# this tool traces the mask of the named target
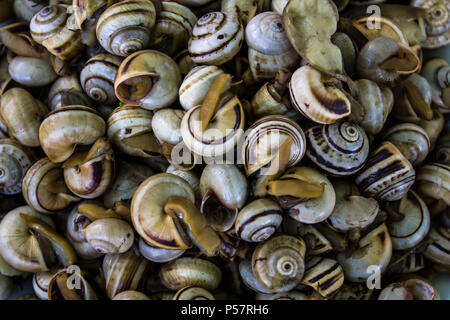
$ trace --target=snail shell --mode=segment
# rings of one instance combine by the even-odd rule
[[[0,139],[0,194],[13,195],[21,192],[22,186],[22,179],[28,169],[31,165],[34,158],[35,157],[33,151],[10,139]]]
[[[189,71],[189,72],[184,79],[179,89],[179,100],[182,107],[186,110],[191,109],[201,104],[214,80],[220,75],[224,73],[221,69],[216,66],[198,66]],[[225,85],[221,93],[224,93],[231,88]]]
[[[51,228],[54,229],[54,224],[50,217],[36,212],[31,208],[27,206],[21,206],[9,212],[5,215],[0,223],[0,253],[5,261],[14,268],[21,271],[32,272],[48,271],[49,267],[55,260],[55,255],[49,243],[45,238],[38,242],[36,235],[30,233],[28,227],[23,220],[20,215],[23,214],[36,218],[50,225]]]
[[[124,0],[109,7],[102,13],[97,22],[96,29],[96,33],[98,41],[105,50],[112,54],[120,56],[128,56],[133,53],[147,47],[150,42],[150,29],[154,26],[156,17],[155,7],[151,1],[143,0]]]
[[[325,86],[323,77],[321,73],[315,69],[309,66],[303,66],[296,70],[293,74],[290,81],[289,86],[291,101],[294,107],[303,115],[318,123],[327,124],[333,123],[351,114],[351,107],[350,102],[342,91],[337,88]]]
[[[165,108],[159,110],[155,112],[152,121],[152,128],[154,133],[158,140],[162,143],[166,142],[175,145],[181,141],[182,141],[182,138],[180,130],[181,122],[184,115],[184,111],[177,109]]]
[[[198,258],[183,257],[165,264],[162,268],[159,274],[163,285],[172,290],[179,290],[185,287],[192,286],[197,286],[209,290],[215,290],[221,281],[222,275],[220,268],[213,263],[207,260]]]
[[[133,230],[129,224],[122,220],[114,218],[102,218],[94,221],[87,226],[83,231],[84,236],[91,246],[101,253],[123,253],[130,249],[134,241],[134,234]]]
[[[115,109],[110,115],[107,122],[107,136],[111,141],[120,151],[133,156],[144,157],[159,155],[155,150],[146,150],[138,145],[131,144],[127,143],[127,139],[152,132],[152,112],[136,106],[130,106],[126,105]]]
[[[57,79],[52,85],[49,92],[48,97],[48,105],[52,111],[53,110],[66,106],[73,105],[83,105],[90,106],[92,102],[85,94],[79,82],[78,76],[75,72],[66,76],[63,76]]]
[[[378,300],[434,300],[439,299],[437,293],[433,287],[428,283],[424,281],[417,279],[412,278],[399,283],[394,283],[390,284],[383,289],[378,296]]]
[[[59,193],[55,191],[50,191],[46,188],[63,183],[64,179],[63,174],[63,170],[60,165],[52,162],[47,158],[43,158],[34,163],[27,171],[23,179],[22,192],[28,205],[38,212],[49,213],[54,213],[62,210],[78,200],[75,196],[70,195],[68,191]]]
[[[383,142],[380,147],[371,153],[364,167],[360,172],[355,181],[365,195],[386,201],[392,201],[401,199],[407,192],[414,182],[415,178],[415,171],[411,164],[391,142]]]
[[[14,0],[13,8],[15,14],[18,19],[27,21],[31,21],[34,15],[44,8],[45,4],[37,0]]]
[[[48,300],[65,300],[66,298],[62,292],[58,284],[57,278],[63,276],[67,274],[74,274],[76,272],[76,276],[79,283],[81,287],[80,288],[74,287],[76,288],[69,289],[69,287],[66,283],[66,289],[73,291],[80,297],[80,300],[98,300],[98,296],[94,288],[87,280],[85,271],[77,272],[69,269],[61,269],[53,275],[49,282],[48,287]],[[67,300],[71,300],[70,298]]]
[[[214,296],[207,290],[203,288],[199,287],[192,286],[190,287],[186,287],[181,289],[173,296],[173,300],[215,300]]]
[[[106,105],[114,105],[118,100],[115,95],[114,88],[114,81],[122,59],[116,56],[109,54],[99,54],[89,59],[84,66],[80,73],[80,81],[84,91],[86,92],[88,96],[97,102]]]
[[[189,41],[188,47],[190,55],[193,61],[198,64],[215,65],[220,65],[232,59],[239,52],[244,40],[244,29],[237,16],[231,14],[220,12],[209,12],[200,18],[194,26],[191,37]]]
[[[433,102],[437,104],[442,112],[448,112],[450,105],[448,94],[450,85],[449,76],[450,78],[450,68],[449,64],[446,60],[438,58],[434,58],[429,60],[425,63],[421,72],[421,75],[427,79],[429,84],[431,88],[431,94]]]
[[[402,123],[404,124],[399,124],[392,127],[384,134],[383,140],[389,141],[394,144],[399,143],[407,148],[410,155],[408,159],[411,163],[414,166],[418,165],[423,162],[428,154],[430,147],[430,141],[428,135],[424,129],[419,126],[415,124],[409,123]]]
[[[450,256],[449,252],[450,248],[450,229],[443,227],[432,227],[428,236],[428,238],[431,242],[427,247],[423,255],[428,259],[436,263],[441,264],[448,266],[450,265]]]
[[[244,133],[245,115],[243,107],[237,96],[225,96],[219,104],[207,128],[202,132],[200,118],[201,106],[194,107],[186,112],[182,120],[180,129],[185,145],[193,152],[204,157],[218,157],[228,152],[234,148]]]
[[[200,199],[200,180],[197,175],[194,171],[186,171],[178,168],[172,165],[171,165],[167,168],[166,172],[169,173],[176,175],[186,180],[195,192],[197,197]]]
[[[385,271],[390,261],[392,254],[392,243],[389,233],[385,224],[383,224],[374,229],[362,238],[359,242],[358,249],[352,253],[350,257],[347,257],[345,253],[338,253],[337,260],[343,269],[345,275],[345,279],[354,282],[365,282],[370,275],[372,274],[369,267],[372,266],[376,266],[381,274]],[[366,249],[370,247],[370,251]]]
[[[272,0],[271,5],[272,11],[276,12],[280,15],[283,15],[283,12],[285,7],[289,1],[290,0]]]
[[[438,163],[430,163],[419,168],[417,174],[416,183],[415,187],[417,191],[424,201],[428,202],[429,201],[442,199],[449,207],[450,203],[450,166]]]
[[[181,75],[178,66],[172,58],[160,52],[152,50],[143,50],[130,55],[123,61],[118,70],[114,85],[117,98],[123,102],[132,105],[138,105],[145,109],[153,110],[166,107],[172,104],[177,98],[179,85],[181,84]],[[148,0],[141,0],[146,2]]]
[[[106,125],[104,121],[96,111],[90,108],[82,106],[67,106],[53,111],[44,119],[39,129],[39,137],[41,144],[43,150],[52,162],[61,162],[66,160],[73,154],[76,145],[88,145],[94,143],[97,139],[105,134]]]
[[[54,273],[52,272],[37,272],[33,274],[32,283],[33,288],[34,292],[39,299],[44,300],[48,300],[48,286],[52,277]]]
[[[139,244],[139,251],[146,259],[156,263],[165,263],[174,260],[178,258],[184,254],[185,250],[175,250],[165,249],[153,246],[147,243],[140,237]]]
[[[251,19],[257,14],[263,10],[264,4],[264,0],[249,1],[245,0],[221,0],[221,12],[237,15],[245,27]]]
[[[344,273],[342,268],[337,261],[330,259],[316,256],[312,256],[306,260],[305,273],[301,283],[311,287],[315,290],[322,296],[326,298],[333,297],[340,289],[344,282]]]
[[[302,129],[297,123],[284,116],[273,115],[264,117],[255,122],[248,130],[242,149],[243,163],[247,176],[251,175],[262,168],[268,165],[274,158],[278,152],[280,147],[286,140],[291,137],[292,141],[287,167],[292,167],[299,163],[302,159],[305,153],[306,147],[306,140]]]
[[[366,228],[373,223],[379,211],[379,206],[377,201],[372,198],[368,198],[354,194],[354,185],[348,181],[342,180],[335,180],[333,184],[336,194],[336,204],[332,213],[327,221],[332,228],[340,232],[347,232],[355,228],[365,229]]]
[[[410,190],[402,199],[395,202],[389,202],[386,204],[387,208],[392,208],[400,214],[404,215],[403,219],[399,221],[388,221],[387,225],[392,242],[393,248],[397,250],[404,250],[412,248],[422,241],[428,233],[431,224],[429,211],[425,203],[414,191]]]
[[[283,68],[287,69],[291,71],[297,67],[300,60],[300,56],[297,53],[294,48],[275,55],[269,55],[251,48],[248,48],[248,58],[251,72],[253,77],[256,81],[260,81],[264,79],[270,79],[274,78],[278,70]]]
[[[37,43],[42,44],[43,40],[56,34],[61,31],[61,30],[65,25],[67,17],[67,7],[60,5],[50,5],[45,7],[36,14],[33,17],[30,22],[30,33],[33,38]]]
[[[447,1],[429,0],[413,0],[410,5],[415,7],[419,7],[428,9],[425,18],[426,26],[425,31],[426,29],[427,36],[425,40],[421,42],[421,46],[424,48],[430,49],[442,47],[448,45],[450,42],[450,5]]]
[[[348,122],[340,122],[329,125],[315,126],[307,130],[305,134],[308,142],[308,147],[306,153],[311,160],[322,169],[328,173],[335,176],[347,176],[358,172],[363,166],[369,154],[369,140],[364,130],[356,124]]]
[[[150,265],[147,260],[135,254],[133,250],[130,250],[121,254],[117,253],[105,255],[102,266],[104,277],[106,282],[106,286],[105,290],[108,297],[111,299],[121,292],[131,290],[142,291],[145,285],[146,280],[148,277],[150,269]]]
[[[177,0],[175,1],[183,5],[190,7],[199,7],[207,4],[213,0]]]
[[[282,16],[274,12],[264,12],[255,16],[247,25],[245,31],[245,37],[248,47],[267,55],[277,55],[293,49],[283,27]]]
[[[47,61],[41,58],[29,57],[16,56],[9,62],[8,71],[12,79],[17,82],[25,86],[36,87],[43,86],[47,85],[51,83],[57,78],[57,74],[53,70],[51,64]]]
[[[255,249],[252,256],[252,269],[257,279],[263,287],[272,292],[286,292],[291,290],[299,284],[304,274],[305,268],[304,259],[306,250],[306,246],[303,240],[299,237],[280,234],[273,237],[259,244]]]
[[[171,56],[175,53],[184,48],[186,48],[194,26],[197,21],[196,15],[186,6],[174,2],[162,1],[162,11],[158,13],[155,25],[152,30],[151,38],[154,39],[151,44],[152,49],[163,52]]]
[[[121,292],[115,296],[112,300],[152,300],[144,294],[140,292],[132,290],[127,290],[129,291],[125,291]]]
[[[446,165],[450,165],[450,133],[446,133],[440,137],[439,138],[436,143],[434,151],[434,158],[435,162],[441,163]]]
[[[235,234],[240,238],[246,241],[253,242],[260,242],[267,239],[277,230],[281,223],[283,218],[282,215],[282,211],[280,207],[275,201],[268,199],[257,199],[248,204],[240,210],[236,218],[234,229]]]
[[[38,147],[40,144],[38,136],[39,128],[41,121],[48,112],[48,110],[46,106],[38,100],[33,97],[29,92],[21,88],[12,88],[1,95],[1,103],[0,112],[2,119],[9,129],[9,133],[23,145],[31,147]]]
[[[175,55],[174,58],[175,61],[178,65],[182,76],[185,77],[193,68],[197,66],[193,61],[189,54],[189,52],[187,48],[185,48]]]

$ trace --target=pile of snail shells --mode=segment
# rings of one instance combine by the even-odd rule
[[[19,299],[66,300],[184,300],[245,299],[268,300],[428,300],[449,299],[450,251],[450,66],[448,51],[450,40],[450,4],[440,0],[413,0],[409,5],[377,0],[382,16],[372,17],[379,28],[371,28],[367,7],[374,1],[286,0],[182,0],[170,1],[150,0],[82,1],[0,0],[0,299],[14,299],[18,281],[31,281],[33,290]],[[76,287],[67,285],[76,278]]]

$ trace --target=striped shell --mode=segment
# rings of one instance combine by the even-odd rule
[[[175,53],[184,48],[186,48],[194,26],[197,21],[196,15],[186,6],[174,2],[162,1],[162,11],[158,13],[155,25],[152,30],[151,39],[154,39],[151,48],[155,50],[161,51],[171,56]]]
[[[100,54],[93,57],[87,61],[80,73],[80,79],[81,85],[88,96],[97,102],[106,105],[112,105],[118,102],[118,100],[115,95],[114,88],[114,81],[122,59],[116,56],[109,54]]]
[[[235,223],[235,234],[240,238],[246,241],[253,242],[260,242],[267,239],[277,230],[281,223],[283,218],[282,215],[282,211],[280,207],[275,201],[268,199],[258,199],[251,202],[241,209],[237,216]]]
[[[410,6],[420,7],[428,9],[425,19],[427,36],[425,40],[421,42],[421,47],[428,49],[438,48],[446,46],[450,43],[450,4],[448,1],[436,0],[413,0]]]
[[[380,147],[370,154],[365,166],[355,180],[356,183],[365,195],[376,198],[380,200],[389,201],[400,200],[407,192],[414,182],[415,176],[415,171],[411,164],[391,142],[383,142]]]
[[[340,89],[327,87],[323,83],[324,79],[319,71],[309,66],[303,66],[296,70],[293,74],[290,81],[289,86],[291,101],[294,107],[304,116],[318,123],[327,124],[333,123],[351,114],[351,107],[350,102],[345,95]]]
[[[429,231],[428,238],[431,242],[427,247],[424,253],[424,256],[435,263],[442,264],[446,266],[450,266],[450,228],[440,227],[434,227]]]
[[[48,191],[46,187],[53,184],[57,184],[64,181],[63,170],[60,165],[52,162],[47,158],[43,158],[33,164],[24,176],[22,190],[24,197],[28,205],[38,212],[49,213],[54,213],[62,210],[66,208],[71,204],[76,201],[76,197],[66,197],[54,192]],[[65,194],[69,194],[68,189]]]
[[[369,154],[369,140],[364,130],[359,125],[348,122],[341,122],[329,125],[317,126],[308,129],[305,134],[308,143],[306,154],[315,164],[328,173],[335,176],[347,176],[358,172],[363,166]]]
[[[22,189],[22,179],[28,169],[31,165],[34,157],[33,151],[15,141],[8,139],[0,139],[0,194],[11,195],[20,193]]]
[[[173,295],[173,300],[215,300],[214,296],[207,290],[203,288],[199,287],[192,286],[190,287],[186,287],[181,289]]]
[[[96,27],[96,33],[98,41],[103,48],[110,53],[120,56],[127,56],[135,52],[146,48],[150,44],[151,30],[155,23],[156,17],[155,7],[151,1],[143,0],[125,0],[108,7],[101,15],[98,19]]]
[[[337,261],[331,259],[315,256],[311,256],[306,260],[305,273],[301,283],[311,287],[315,290],[322,296],[326,298],[333,297],[344,283],[344,273],[342,268]]]
[[[85,94],[79,82],[78,74],[72,72],[71,74],[61,77],[54,81],[50,89],[48,96],[48,107],[52,110],[69,105],[85,105],[89,106],[92,102]]]
[[[67,17],[67,7],[60,5],[51,5],[45,7],[36,14],[33,17],[30,22],[30,33],[33,38],[37,43],[41,44],[43,40],[44,40],[55,35],[63,29],[65,25]]]
[[[267,116],[262,118],[257,121],[248,129],[246,138],[242,147],[242,154],[244,167],[247,175],[250,175],[266,165],[273,160],[282,144],[288,137],[293,140],[289,158],[288,167],[292,167],[301,161],[305,153],[306,147],[306,142],[304,133],[300,126],[295,122],[284,116],[278,116]]]
[[[291,290],[299,284],[304,275],[305,267],[304,261],[306,250],[306,245],[302,238],[283,234],[279,234],[259,244],[255,249],[252,256],[252,268],[253,272],[260,283],[266,289],[272,292],[286,292]]]
[[[248,47],[267,55],[276,55],[284,53],[293,49],[293,48],[284,30],[282,19],[281,15],[274,12],[264,12],[255,16],[247,25],[245,31],[245,37]]]
[[[386,207],[396,211],[400,214],[404,215],[403,219],[399,221],[389,221],[388,219],[387,225],[392,242],[393,248],[397,250],[404,250],[412,248],[422,241],[429,232],[431,222],[428,208],[424,202],[414,191],[410,190],[402,199],[395,202],[387,202]]]
[[[105,280],[105,289],[107,296],[111,299],[119,293],[123,291],[131,290],[142,291],[149,274],[150,268],[150,263],[145,259],[135,254],[133,250],[130,250],[121,254],[108,254],[104,256],[102,267]]]
[[[187,74],[182,83],[179,89],[179,100],[182,107],[186,110],[188,110],[201,104],[207,93],[211,85],[218,76],[224,73],[221,69],[216,66],[199,66],[194,68]],[[222,93],[223,93],[229,89],[229,87],[225,86]]]
[[[421,197],[426,201],[432,199],[438,200],[441,199],[445,201],[448,206],[450,205],[450,166],[438,163],[431,163],[423,166],[418,169],[415,188]]]
[[[188,286],[198,286],[210,290],[215,290],[221,281],[222,275],[220,268],[213,263],[207,260],[198,258],[183,257],[165,264],[162,268],[159,275],[163,285],[172,290],[179,290]]]
[[[188,45],[189,52],[194,62],[198,64],[219,65],[231,60],[239,51],[244,41],[244,29],[237,16],[220,12],[211,12],[206,14],[199,19],[194,27],[191,38]]]

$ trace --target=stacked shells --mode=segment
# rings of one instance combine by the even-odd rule
[[[448,299],[448,280],[440,280],[450,267],[450,60],[438,51],[426,50],[449,46],[450,6],[443,0],[412,0],[409,5],[396,1],[270,0],[176,0],[70,1],[0,0],[0,300],[9,297],[19,278],[32,282],[32,298],[47,300],[198,300],[235,299],[239,300]],[[364,9],[376,2],[382,16],[371,17]],[[374,274],[382,279],[377,289],[369,289]],[[79,286],[70,285],[75,273]],[[381,27],[371,28],[371,19]]]

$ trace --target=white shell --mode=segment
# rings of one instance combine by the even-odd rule
[[[238,20],[237,16],[218,12],[211,12],[206,14],[199,19],[194,27],[192,35],[188,46],[189,52],[194,62],[199,64],[216,65],[222,64],[232,59],[239,52],[244,40],[244,30],[242,25]]]
[[[42,44],[42,41],[55,35],[64,27],[66,22],[67,16],[67,10],[65,6],[59,5],[53,5],[45,7],[36,14],[35,14],[30,22],[29,29],[30,27],[30,33],[33,38],[37,43]]]

